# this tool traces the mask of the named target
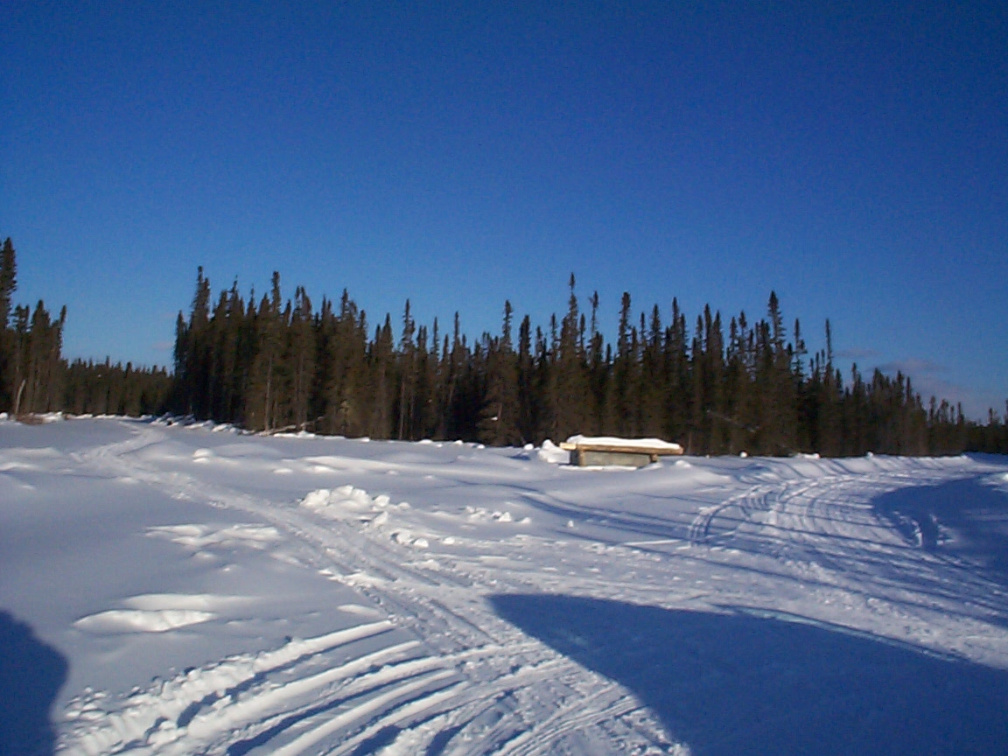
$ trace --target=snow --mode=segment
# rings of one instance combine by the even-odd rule
[[[574,445],[590,445],[613,446],[631,449],[642,449],[649,450],[656,449],[679,453],[683,451],[681,445],[655,438],[623,438],[607,436],[593,436],[575,435],[568,438],[566,443]]]
[[[375,442],[297,435],[263,438],[211,423],[56,418],[35,427],[0,419],[0,752],[116,753],[467,754],[1008,753],[1008,459],[991,457],[816,459],[670,457],[641,470],[572,468],[559,448],[487,449],[472,444]]]

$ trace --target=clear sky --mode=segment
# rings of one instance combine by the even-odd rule
[[[450,324],[456,309],[470,338],[499,328],[505,298],[544,328],[551,313],[564,313],[571,271],[584,304],[598,290],[603,323],[612,338],[622,291],[630,292],[636,312],[659,304],[666,317],[675,296],[692,322],[707,302],[727,319],[743,309],[752,321],[764,316],[770,291],[776,289],[788,325],[798,316],[810,351],[824,347],[824,320],[831,319],[835,351],[861,368],[905,369],[921,392],[960,401],[972,416],[1003,409],[1008,388],[1008,6],[1003,2],[492,3],[478,2],[12,2],[0,9],[2,112],[0,116],[0,237],[11,236],[19,255],[18,302],[68,307],[65,355],[168,365],[177,311],[189,309],[199,264],[217,292],[236,280],[243,293],[266,291],[276,269],[288,298],[303,284],[316,304],[347,289],[375,325],[389,312],[397,322],[408,297],[419,322]]]

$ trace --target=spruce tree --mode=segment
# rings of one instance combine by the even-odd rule
[[[295,301],[291,316],[287,348],[287,361],[290,373],[291,391],[291,420],[298,430],[304,431],[308,427],[315,373],[316,354],[315,332],[311,302],[304,288],[299,286],[295,293]]]
[[[10,322],[13,294],[16,289],[16,254],[11,240],[8,236],[0,249],[0,328],[7,329]]]
[[[401,440],[412,438],[413,428],[413,417],[416,385],[418,380],[417,369],[416,351],[413,339],[416,329],[416,324],[411,314],[410,300],[407,299],[404,307],[403,326],[399,349],[399,358],[398,375],[399,379],[398,426],[397,438]]]
[[[686,323],[685,316],[681,311],[677,299],[673,297],[671,322],[666,330],[665,341],[665,372],[668,377],[668,392],[665,399],[665,437],[674,440],[685,439],[688,432],[689,418],[691,413],[689,364]]]
[[[270,432],[275,431],[281,420],[280,414],[281,402],[285,394],[283,383],[284,371],[283,359],[286,327],[285,314],[281,310],[281,300],[279,274],[274,271],[270,298],[263,295],[254,319],[255,327],[255,347],[245,401],[245,422],[250,429]]]
[[[768,320],[765,331],[759,386],[764,408],[761,425],[761,435],[764,452],[774,454],[788,454],[796,451],[797,444],[796,429],[797,419],[795,394],[791,371],[792,355],[785,346],[786,335],[777,294],[771,290],[767,311]]]
[[[632,405],[635,389],[635,377],[633,347],[633,337],[630,324],[631,298],[628,292],[622,294],[617,337],[617,347],[613,370],[615,407],[613,413],[615,421],[614,434],[627,436],[633,433],[633,419],[634,409]]]
[[[668,390],[668,377],[665,370],[666,364],[662,353],[664,346],[664,331],[661,320],[660,310],[657,304],[653,306],[642,351],[641,380],[639,401],[640,405],[640,434],[650,437],[660,437],[664,435],[666,423],[664,409],[665,400]]]
[[[510,301],[505,301],[501,337],[494,339],[486,339],[487,360],[485,393],[479,418],[478,427],[479,439],[484,443],[500,446],[517,444],[522,438],[518,425],[519,420],[518,387],[518,360],[512,345],[512,324],[513,310]]]
[[[559,340],[555,351],[552,387],[555,392],[555,424],[553,432],[560,440],[578,433],[584,433],[588,424],[588,416],[586,399],[589,395],[579,305],[575,290],[575,278],[572,272],[569,282],[570,290],[567,313],[561,322]]]
[[[393,335],[390,316],[386,315],[385,323],[376,330],[375,337],[370,349],[369,362],[369,384],[371,388],[369,399],[369,429],[367,435],[377,438],[385,439],[392,438],[394,389],[394,350]]]
[[[11,240],[8,236],[0,249],[0,411],[10,408],[13,402],[13,393],[17,389],[12,385],[18,381],[13,374],[16,358],[15,354],[16,340],[11,325],[13,294],[16,289],[16,254]]]

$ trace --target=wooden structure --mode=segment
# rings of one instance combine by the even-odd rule
[[[575,436],[560,444],[560,448],[569,451],[571,464],[579,466],[621,466],[642,467],[655,462],[662,456],[683,454],[683,448],[677,444],[654,439],[624,439],[604,437],[599,438]]]

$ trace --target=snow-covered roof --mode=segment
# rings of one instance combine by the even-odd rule
[[[573,447],[602,447],[623,448],[629,450],[653,451],[664,450],[673,453],[682,453],[681,445],[655,438],[625,438],[610,436],[596,436],[574,435],[567,439],[566,444]]]

